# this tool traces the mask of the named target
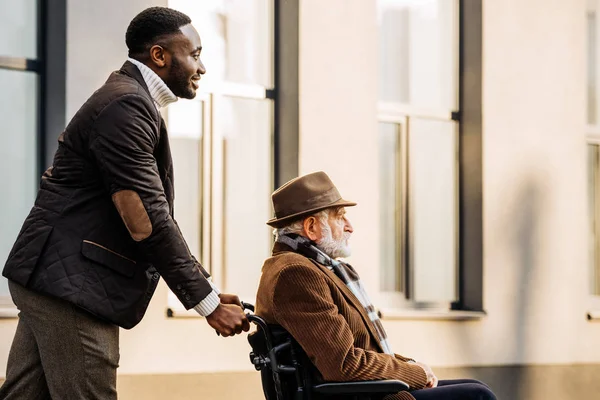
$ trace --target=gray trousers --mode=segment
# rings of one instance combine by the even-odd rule
[[[97,319],[67,302],[35,293],[9,281],[9,288],[13,300],[20,312],[16,333],[9,354],[6,380],[0,389],[0,400],[29,399],[117,399],[116,386],[116,372],[119,360],[119,330],[117,326]]]

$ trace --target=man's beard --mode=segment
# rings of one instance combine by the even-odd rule
[[[171,69],[167,83],[167,85],[174,95],[180,98],[188,99],[192,99],[195,97],[196,93],[191,84],[191,77],[186,75],[186,74],[178,60],[174,56],[172,59]]]
[[[324,252],[333,259],[336,259],[342,257],[349,257],[351,253],[350,246],[346,243],[350,237],[351,233],[349,232],[343,232],[342,237],[338,240],[334,240],[332,236],[332,232],[330,227],[326,221],[321,222],[321,228],[323,236],[317,243],[317,247]]]

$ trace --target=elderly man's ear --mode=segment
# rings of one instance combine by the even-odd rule
[[[321,227],[316,217],[312,216],[306,218],[303,222],[304,235],[311,240],[316,242],[321,239]]]

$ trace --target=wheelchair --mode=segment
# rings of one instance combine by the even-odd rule
[[[408,391],[409,387],[406,383],[399,380],[387,380],[344,382],[323,382],[317,370],[301,347],[287,331],[278,325],[267,324],[265,320],[259,316],[254,314],[254,305],[247,303],[242,303],[244,309],[252,312],[247,313],[248,320],[257,326],[257,330],[248,336],[248,340],[251,346],[250,359],[256,370],[260,371],[263,391],[266,400],[321,400],[338,398],[362,400],[378,400],[389,394]]]

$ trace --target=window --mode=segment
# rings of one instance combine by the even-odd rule
[[[597,0],[589,0],[587,16],[587,46],[588,52],[587,93],[587,135],[588,193],[589,231],[590,292],[593,296],[592,303],[592,308],[596,310],[600,309],[600,120],[598,96],[600,88],[598,84],[598,75],[599,69],[598,56],[600,32],[598,22],[598,12],[600,4]]]
[[[181,100],[168,107],[168,122],[176,176],[175,216],[192,252],[209,272],[222,291],[238,294],[242,300],[253,302],[263,262],[270,254],[272,241],[271,231],[265,223],[271,216],[270,195],[274,186],[273,122],[274,116],[273,91],[274,75],[273,64],[273,0],[222,0],[207,2],[191,0],[170,0],[169,6],[188,14],[199,31],[203,44],[202,58],[208,71],[201,82],[199,95],[193,101]],[[173,313],[192,316],[194,312],[185,312],[174,294],[169,293],[169,308]]]
[[[397,308],[409,306],[450,308],[450,304],[458,300],[459,218],[459,167],[459,128],[457,120],[459,104],[459,5],[455,0],[378,0],[378,18],[380,37],[380,60],[379,103],[378,108],[380,152],[381,248],[380,289],[384,306]]]
[[[0,170],[12,172],[5,175],[4,185],[9,193],[0,199],[0,218],[3,222],[0,232],[0,266],[3,267],[20,229],[34,201],[39,178],[38,147],[38,131],[39,89],[40,79],[39,74],[37,32],[37,1],[33,0],[15,2],[8,0],[0,0],[0,31],[3,37],[12,39],[0,41],[0,86],[8,95],[2,96],[0,108],[0,119],[4,125],[0,132],[0,139],[3,144],[0,148]],[[5,278],[0,277],[0,314],[5,314],[4,309],[13,307]]]
[[[598,222],[600,222],[599,214],[600,210],[600,145],[596,143],[588,143],[588,201],[589,223],[589,250],[590,272],[592,277],[590,288],[591,294],[595,296],[600,296],[600,256],[599,247],[600,233],[598,230]]]

